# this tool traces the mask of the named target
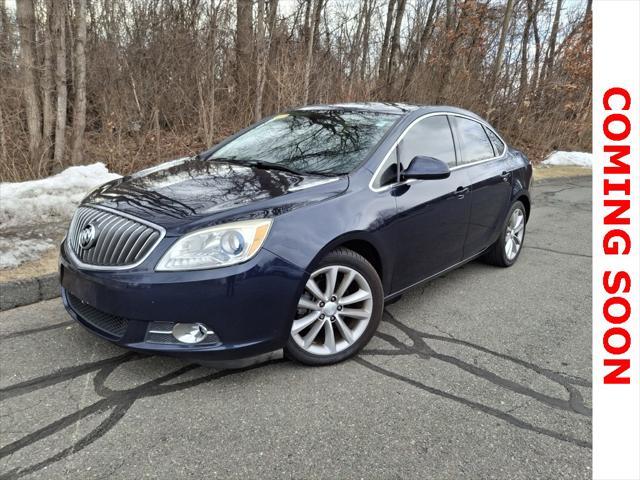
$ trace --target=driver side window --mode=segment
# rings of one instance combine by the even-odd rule
[[[413,125],[398,145],[399,156],[402,170],[406,168],[414,157],[419,155],[433,157],[443,161],[451,167],[456,166],[456,158],[452,132],[446,115],[435,115],[423,119]]]
[[[398,182],[398,163],[402,164],[401,169],[407,168],[412,159],[418,155],[434,157],[445,162],[451,167],[456,166],[456,156],[452,132],[447,116],[443,114],[424,118],[411,126],[397,146],[393,149],[385,160],[379,174],[372,185],[375,189]]]

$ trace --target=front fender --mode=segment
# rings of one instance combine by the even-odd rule
[[[276,217],[270,233],[265,243],[264,248],[310,273],[319,260],[330,251],[341,245],[354,241],[365,242],[376,250],[382,271],[383,287],[388,291],[387,282],[392,276],[391,270],[394,240],[390,223],[395,213],[395,200],[392,196],[372,194],[368,189],[344,194],[317,205],[310,205],[295,211]]]

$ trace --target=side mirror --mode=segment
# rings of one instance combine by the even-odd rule
[[[427,156],[416,156],[411,161],[408,167],[401,172],[401,179],[444,179],[450,177],[450,171],[449,167],[446,163],[439,159]]]

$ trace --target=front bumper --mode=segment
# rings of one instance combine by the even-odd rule
[[[304,270],[263,249],[253,259],[243,264],[218,269],[186,272],[157,272],[144,268],[127,271],[92,271],[79,269],[67,258],[63,244],[60,259],[60,278],[64,305],[71,316],[95,334],[122,346],[142,351],[181,355],[204,360],[230,360],[257,355],[281,348],[286,342],[307,274]],[[148,340],[147,332],[151,322],[184,323],[202,323],[215,333],[218,342],[192,345],[153,343]],[[87,312],[120,322],[117,334],[91,319]]]

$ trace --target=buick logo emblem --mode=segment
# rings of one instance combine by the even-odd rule
[[[79,244],[82,249],[87,250],[94,246],[96,242],[96,229],[93,224],[89,223],[82,229],[79,235]]]

